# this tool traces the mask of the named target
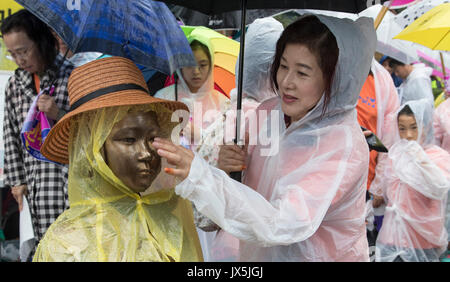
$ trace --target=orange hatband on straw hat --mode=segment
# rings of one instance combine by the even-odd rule
[[[68,90],[69,100],[71,108],[69,112],[60,119],[52,128],[48,134],[41,149],[41,153],[48,159],[56,162],[69,164],[68,149],[70,126],[71,118],[80,113],[106,107],[137,105],[158,103],[165,107],[169,110],[174,111],[179,109],[188,111],[187,106],[180,102],[160,99],[150,96],[147,85],[141,72],[133,62],[128,59],[120,57],[109,57],[90,62],[73,70],[68,82]]]

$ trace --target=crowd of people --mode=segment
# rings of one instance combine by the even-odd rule
[[[422,64],[408,65],[386,56],[379,61],[375,60],[376,35],[372,19],[360,18],[355,21],[320,15],[305,15],[285,28],[273,18],[258,19],[248,26],[246,39],[241,132],[244,144],[234,144],[236,120],[236,88],[227,96],[214,89],[214,49],[203,37],[193,34],[187,37],[198,66],[176,70],[173,85],[154,90],[134,63],[125,57],[72,54],[56,34],[30,12],[23,10],[6,18],[1,25],[3,40],[18,68],[8,81],[5,94],[4,138],[5,146],[5,182],[21,209],[24,196],[29,203],[36,243],[26,261],[387,261],[428,262],[448,259],[450,210],[447,200],[450,183],[450,98],[435,108],[430,76],[431,69]],[[25,150],[20,136],[22,125],[37,94],[51,85],[55,86],[54,95],[40,95],[36,106],[55,122],[40,151],[49,161],[37,160]],[[366,139],[375,134],[389,151],[384,153],[369,149]],[[242,182],[229,177],[231,172],[241,172]],[[70,61],[67,57],[83,58],[83,62]],[[450,89],[444,89],[446,97],[450,97]],[[174,118],[180,111],[188,114]]]

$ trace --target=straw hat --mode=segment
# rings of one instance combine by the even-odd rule
[[[160,99],[150,96],[147,85],[141,72],[132,61],[121,57],[109,57],[90,62],[73,70],[68,82],[68,93],[71,108],[69,112],[54,125],[48,134],[42,147],[41,152],[47,159],[61,163],[69,164],[68,149],[70,125],[72,117],[83,112],[107,107],[159,103],[168,109],[174,111],[180,109],[188,111],[187,106],[180,102]]]

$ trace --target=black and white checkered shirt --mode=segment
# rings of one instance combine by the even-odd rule
[[[31,156],[23,147],[20,135],[21,129],[34,98],[37,94],[33,77],[30,73],[21,69],[17,69],[12,77],[8,81],[5,92],[4,132],[5,154],[4,166],[5,184],[11,187],[26,184],[28,189],[28,198],[37,242],[41,239],[47,229],[64,210],[68,208],[68,195],[67,191],[68,167],[51,163],[40,161]],[[46,70],[44,74],[40,79],[40,89],[47,87],[56,74],[54,98],[57,105],[60,109],[69,110],[69,101],[67,89],[68,78],[73,69],[73,65],[65,59],[58,72],[55,67],[60,65],[63,58],[58,54],[53,68]]]

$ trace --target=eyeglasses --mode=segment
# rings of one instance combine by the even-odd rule
[[[12,52],[7,52],[7,57],[11,57],[9,59],[16,61],[19,59],[26,59],[30,55],[33,48],[34,48],[35,44],[34,43],[30,45],[32,46],[21,48],[19,50]]]

